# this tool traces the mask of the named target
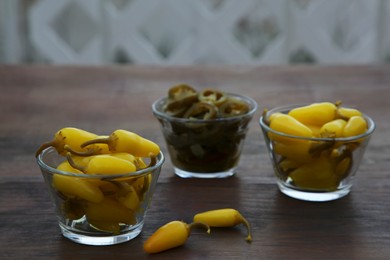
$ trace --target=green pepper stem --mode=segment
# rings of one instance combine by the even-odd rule
[[[309,153],[314,156],[318,156],[324,151],[334,146],[335,140],[333,139],[332,141],[328,142],[322,142],[318,144],[319,143],[313,143],[309,149]]]
[[[246,241],[248,242],[252,242],[252,237],[251,228],[249,223],[240,213],[240,219],[243,225],[244,224],[246,226],[247,230],[247,234]]]
[[[157,161],[157,160],[156,156],[152,153],[149,154],[150,159],[150,163],[149,163],[148,167],[152,167],[152,166],[156,165]]]
[[[88,149],[87,151],[81,152],[76,151],[72,149],[69,145],[65,145],[64,148],[67,152],[69,152],[74,155],[80,156],[84,156],[84,157],[93,155],[97,154],[98,150],[92,149]]]
[[[101,137],[103,138],[98,138],[87,141],[81,144],[80,147],[83,148],[89,145],[99,143],[103,143],[109,145],[110,145],[112,139],[109,137]]]
[[[269,126],[270,123],[267,117],[268,111],[268,110],[269,109],[265,108],[262,113],[263,120],[265,123],[265,124]]]
[[[46,142],[42,144],[41,145],[37,150],[35,153],[35,157],[39,157],[37,156],[45,149],[51,146],[55,147],[56,142],[55,140],[51,140],[53,141]]]
[[[70,152],[69,151],[66,155],[66,157],[70,165],[74,168],[83,172],[85,172],[85,168],[87,167],[83,167],[81,166],[76,164],[73,159]]]

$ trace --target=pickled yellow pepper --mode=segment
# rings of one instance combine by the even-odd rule
[[[284,133],[290,135],[304,137],[312,137],[313,135],[312,130],[302,123],[298,121],[298,120],[291,116],[286,114],[278,114],[273,117],[271,117],[270,124],[270,128],[276,131]]]
[[[361,116],[352,116],[348,121],[343,130],[343,136],[346,137],[356,136],[362,134],[366,132],[368,127],[366,120]]]
[[[157,253],[183,245],[187,240],[190,235],[193,228],[198,227],[205,228],[207,231],[207,233],[210,233],[210,228],[207,224],[196,222],[190,224],[180,221],[176,220],[168,223],[161,227],[151,236],[146,240],[143,246],[145,252],[152,254],[153,253]]]
[[[295,108],[289,111],[288,115],[293,117],[302,123],[306,125],[312,125],[321,126],[326,123],[334,119],[335,119],[337,110],[337,103],[335,104],[328,102],[322,102],[318,103],[315,103],[305,106]]]
[[[362,116],[362,113],[358,110],[353,108],[339,107],[338,107],[336,115],[337,115],[337,117],[342,119],[347,120],[353,116]]]
[[[337,138],[342,137],[344,128],[347,123],[348,122],[342,119],[336,119],[334,120],[333,120],[324,124],[320,129],[320,136],[326,138]]]
[[[74,162],[69,152],[67,156],[69,162],[72,167],[77,169],[85,173],[90,174],[123,174],[132,172],[136,171],[136,166],[132,162],[116,157],[108,155],[98,155],[94,156],[89,160],[87,165],[84,166],[78,165]]]
[[[86,179],[63,175],[57,174],[53,174],[53,187],[60,192],[67,196],[80,198],[84,199],[88,201],[97,203],[101,201],[104,196],[100,189],[92,183]],[[57,170],[74,173],[83,174],[82,172],[74,168],[66,161],[63,161],[57,168]]]
[[[35,154],[36,158],[44,149],[51,146],[55,148],[59,154],[64,155],[68,152],[64,148],[66,145],[75,151],[80,152],[85,152],[85,150],[80,147],[81,144],[87,141],[97,138],[97,135],[81,129],[70,127],[65,127],[56,132],[53,139],[51,141],[43,143],[37,150]]]
[[[103,143],[108,145],[110,151],[120,153],[122,152],[129,153],[137,157],[149,157],[150,154],[157,155],[160,151],[160,147],[155,143],[138,135],[138,134],[129,131],[118,129],[120,130],[116,130],[107,137],[92,139],[94,140],[89,140],[81,144],[82,148],[86,147],[92,144]]]
[[[244,224],[247,229],[247,234],[246,241],[251,242],[252,240],[251,230],[249,222],[241,215],[241,213],[234,209],[230,208],[220,209],[212,210],[196,214],[193,219],[194,222],[199,222],[204,223],[212,227],[231,227],[235,226],[239,224]]]

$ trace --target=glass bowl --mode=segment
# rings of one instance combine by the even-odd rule
[[[42,151],[37,158],[37,162],[41,170],[49,194],[54,205],[59,225],[63,235],[74,242],[89,245],[111,245],[126,242],[136,237],[142,231],[145,216],[151,201],[164,160],[164,156],[161,151],[157,157],[156,165],[131,173],[110,175],[92,174],[80,174],[62,171],[56,169],[59,164],[66,160],[63,156],[59,155],[54,148],[50,147]]]
[[[226,93],[229,96],[239,100],[247,104],[249,108],[248,112],[241,115],[221,118],[202,120],[204,119],[196,119],[180,118],[167,115],[163,110],[169,98],[163,97],[154,102],[152,106],[154,116],[158,119],[174,169],[175,174],[184,178],[223,178],[231,176],[235,174],[235,170],[238,164],[245,138],[248,130],[249,124],[257,108],[257,103],[252,99],[248,97],[236,94]]]
[[[292,109],[303,105],[291,105],[272,109],[262,116],[259,121],[274,171],[278,187],[282,193],[294,198],[309,201],[328,201],[337,199],[343,197],[349,193],[351,189],[354,177],[362,160],[365,151],[375,127],[374,121],[368,115],[363,114],[368,126],[368,130],[364,133],[360,135],[346,138],[308,138],[290,135],[271,129],[267,123],[269,116],[276,112],[287,113]]]

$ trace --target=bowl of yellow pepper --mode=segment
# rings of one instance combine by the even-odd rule
[[[176,175],[185,178],[224,178],[234,175],[239,160],[246,135],[249,128],[249,124],[257,108],[257,103],[251,98],[238,94],[228,93],[212,88],[197,90],[191,86],[184,84],[179,84],[170,88],[167,95],[155,101],[152,106],[154,116],[158,119]]]
[[[259,121],[274,170],[278,186],[281,192],[291,197],[308,201],[329,201],[343,197],[350,192],[354,178],[362,159],[371,136],[375,129],[375,123],[371,118],[357,109],[344,106],[339,102],[319,102],[306,105],[294,105],[275,108],[271,110],[265,110]]]
[[[132,132],[119,129],[106,136],[99,136],[95,134],[78,128],[66,127],[56,132],[52,140],[41,145],[36,152],[37,162],[40,168],[50,196],[56,210],[58,222],[63,235],[73,241],[81,244],[94,245],[111,245],[126,242],[136,237],[142,230],[144,223],[144,218],[150,204],[164,160],[164,156],[157,144]]]

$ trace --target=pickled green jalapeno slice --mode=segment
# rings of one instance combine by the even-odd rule
[[[248,113],[249,111],[249,107],[245,102],[235,98],[229,98],[219,109],[220,113],[222,117],[229,117],[236,116]]]
[[[197,101],[198,101],[198,94],[196,90],[189,86],[185,84],[182,84],[174,86],[168,90],[168,102],[166,106],[166,110],[168,111],[172,111],[174,113],[182,110],[189,107],[193,103]]]
[[[199,93],[199,97],[198,97],[201,102],[206,102],[212,104],[213,104],[218,107],[225,103],[228,99],[227,95],[224,93],[218,90],[212,89],[205,89]]]
[[[218,115],[218,109],[216,106],[209,103],[201,102],[199,102],[194,104],[188,109],[184,115],[184,118],[201,119],[205,120],[212,119],[216,118]]]

